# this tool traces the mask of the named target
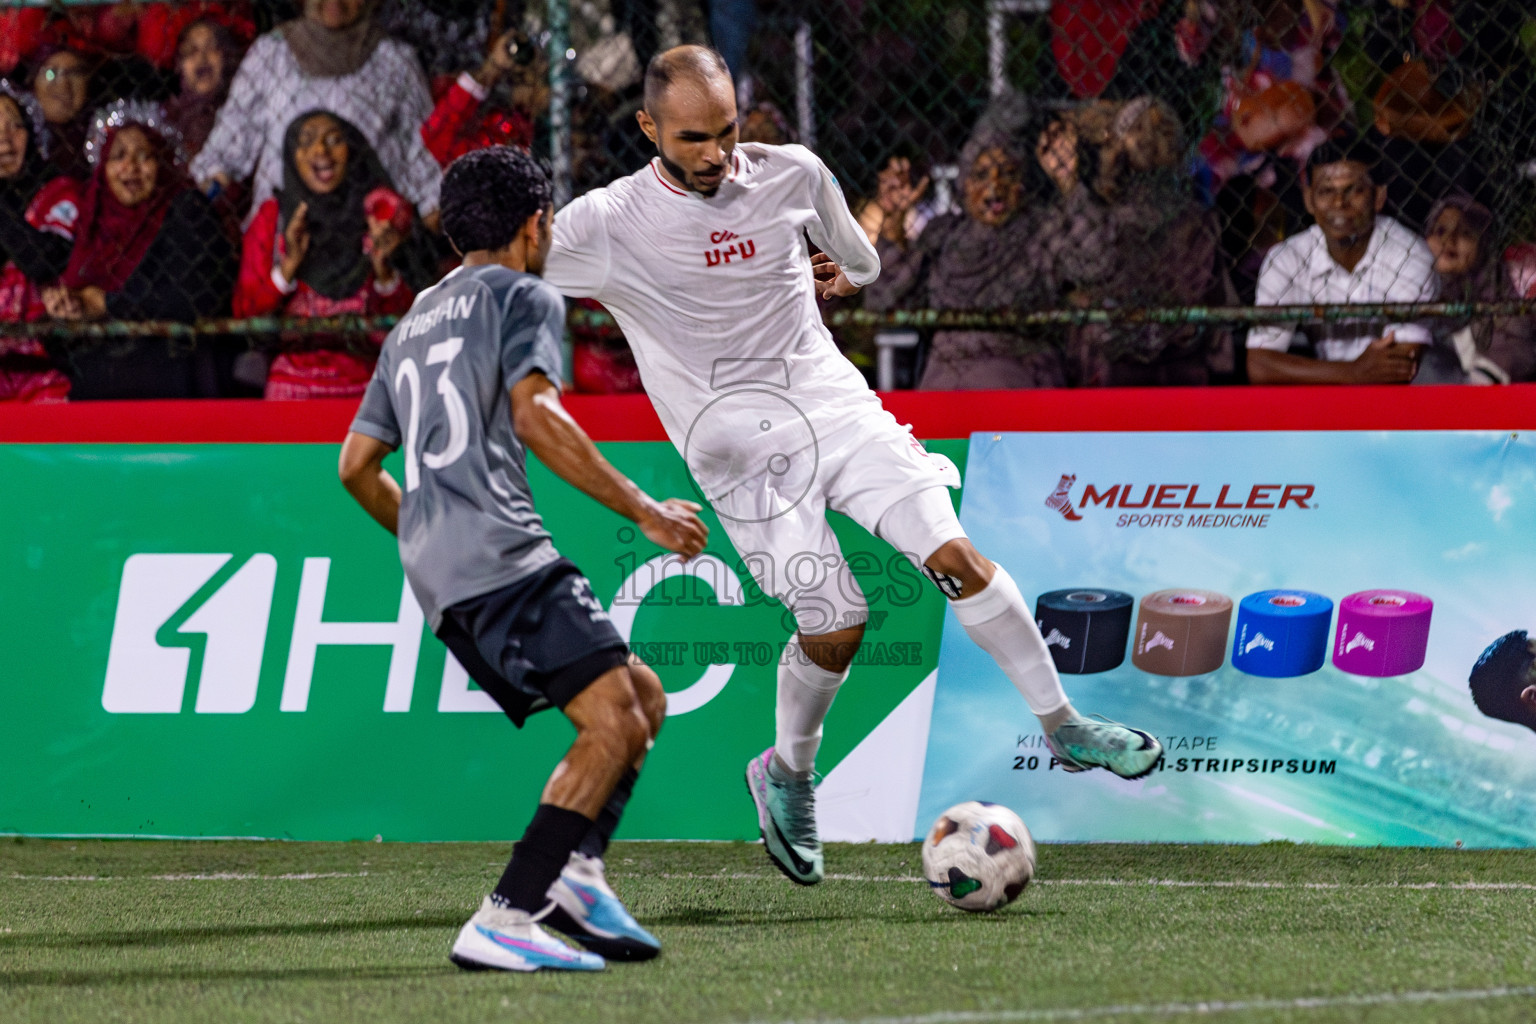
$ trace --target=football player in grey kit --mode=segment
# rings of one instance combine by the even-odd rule
[[[879,260],[828,168],[804,146],[740,143],[733,83],[721,56],[705,47],[683,46],[658,54],[647,68],[640,126],[657,148],[657,158],[634,174],[587,193],[560,211],[545,277],[568,296],[596,298],[613,314],[629,342],[657,414],[759,585],[790,608],[798,625],[778,669],[775,743],[747,765],[746,778],[770,859],[793,881],[809,885],[823,878],[824,860],[814,813],[813,767],[825,717],[861,642],[868,607],[824,514],[834,508],[902,551],[940,587],[966,634],[991,654],[1039,719],[1051,751],[1068,772],[1101,767],[1130,779],[1154,770],[1162,746],[1148,733],[1079,715],[1068,700],[1035,621],[1010,574],[975,549],[956,516],[945,485],[959,485],[958,473],[928,454],[885,409],[821,324],[816,295],[852,295],[879,275]],[[806,237],[823,252],[811,258]]]
[[[450,958],[464,969],[600,970],[606,958],[647,959],[660,945],[631,916],[606,883],[601,859],[665,714],[665,695],[656,674],[633,658],[583,575],[556,551],[533,504],[526,473],[525,448],[569,484],[635,522],[648,539],[687,558],[701,552],[708,535],[694,502],[652,499],[606,461],[558,402],[565,301],[538,276],[551,243],[551,184],[529,155],[498,146],[466,155],[448,169],[441,189],[442,224],[464,263],[421,296],[383,343],[376,371],[343,445],[339,473],[348,491],[374,519],[397,536],[406,576],[435,633],[519,728],[529,714],[553,705],[576,727],[576,740],[550,776],[537,809],[499,883],[458,935]],[[403,447],[404,490],[381,465],[396,447]],[[543,930],[540,921],[568,934],[592,951],[576,950]]]

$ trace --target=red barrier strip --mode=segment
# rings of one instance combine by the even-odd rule
[[[1536,429],[1536,384],[1501,387],[1326,387],[1003,391],[981,392],[894,392],[882,396],[887,408],[921,438],[964,438],[977,431],[1165,431],[1497,429]],[[150,402],[87,402],[48,406],[0,405],[0,443],[337,443],[344,436],[357,404],[351,400],[288,402],[202,400]],[[667,438],[646,396],[569,396],[564,402],[593,438],[602,441],[661,441]]]

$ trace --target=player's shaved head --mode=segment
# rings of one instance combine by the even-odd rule
[[[688,44],[662,52],[651,61],[646,74],[644,108],[636,113],[639,126],[657,147],[663,172],[675,187],[708,196],[716,194],[728,171],[738,134],[738,116],[732,79],[723,58],[713,49]]]
[[[644,106],[655,117],[664,97],[674,85],[687,85],[707,89],[723,82],[727,89],[731,87],[730,71],[723,57],[716,51],[708,47],[690,44],[675,47],[656,54],[649,63],[645,73],[644,86]]]

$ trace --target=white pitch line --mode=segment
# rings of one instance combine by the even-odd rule
[[[1521,892],[1536,891],[1536,883],[1501,882],[1427,883],[1364,883],[1280,882],[1253,880],[1096,879],[1037,879],[1032,884],[1040,887],[1063,886],[1143,888],[1290,890],[1371,890]],[[56,882],[114,882],[131,880],[180,881],[302,881],[370,877],[378,872],[342,872],[263,874],[233,872],[141,875],[28,875],[16,873],[6,876],[9,880]],[[625,873],[614,877],[694,881],[769,881],[777,879],[777,875],[763,872],[679,873]],[[926,880],[919,876],[838,874],[825,875],[826,880],[859,883],[923,884]]]
[[[75,882],[110,882],[136,880],[175,881],[303,881],[324,879],[369,877],[369,872],[292,873],[272,875],[250,873],[220,872],[201,874],[169,874],[142,876],[130,875],[101,876],[97,875],[71,875],[67,876],[10,874],[9,879],[23,881]]]
[[[1335,883],[1277,882],[1253,880],[1101,879],[1036,879],[1031,884],[1035,886],[1094,886],[1132,888],[1144,887],[1285,890],[1408,890],[1536,891],[1536,883],[1493,882],[1439,883]],[[735,872],[731,873],[687,873],[633,874],[625,877],[643,878],[647,877],[674,880],[771,880],[779,876],[763,872]],[[919,876],[826,874],[826,880],[866,883],[886,883],[921,884],[926,880]]]
[[[1464,990],[1394,992],[1327,997],[1300,997],[1287,999],[1217,1000],[1193,1002],[988,1011],[949,1011],[923,1015],[832,1019],[824,1018],[779,1022],[774,1024],[1011,1024],[1029,1022],[1071,1021],[1120,1016],[1164,1017],[1186,1014],[1202,1015],[1262,1011],[1292,1011],[1323,1010],[1342,1007],[1368,1007],[1440,1004],[1514,998],[1536,998],[1536,987],[1525,986]]]

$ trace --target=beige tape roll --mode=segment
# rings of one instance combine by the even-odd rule
[[[1133,636],[1132,663],[1147,673],[1166,676],[1193,676],[1217,671],[1224,663],[1234,602],[1228,596],[1212,591],[1188,589],[1171,589],[1151,593],[1142,599]]]

